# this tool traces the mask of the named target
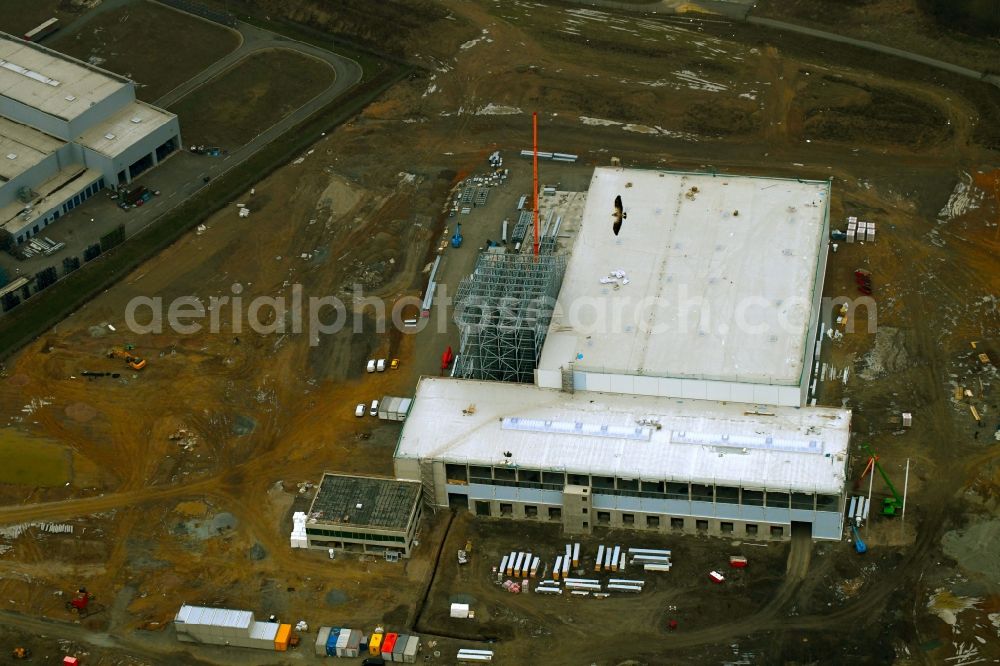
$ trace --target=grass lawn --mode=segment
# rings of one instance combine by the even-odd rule
[[[61,26],[75,19],[79,15],[61,10],[62,0],[3,0],[0,4],[0,30],[19,37],[50,18],[58,18]],[[57,32],[44,40],[43,44],[49,46],[60,34]]]
[[[234,30],[143,0],[117,9],[97,13],[74,33],[57,33],[44,42],[46,46],[128,77],[137,82],[137,96],[144,101],[152,102],[237,48],[240,42],[238,34]]]
[[[230,150],[241,146],[331,85],[334,79],[334,70],[324,62],[293,51],[276,49],[252,54],[221,74],[207,82],[172,106],[170,110],[179,116],[186,143],[219,146]]]
[[[7,484],[48,487],[62,485],[69,480],[69,465],[70,455],[66,448],[55,443],[30,437],[14,429],[6,428],[0,431],[0,460],[4,461],[0,468],[0,483]]]

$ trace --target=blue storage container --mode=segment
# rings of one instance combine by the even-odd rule
[[[326,652],[327,656],[337,656],[336,649],[338,639],[342,628],[336,627],[332,627],[326,645]]]

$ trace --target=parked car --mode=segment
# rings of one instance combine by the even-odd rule
[[[360,403],[356,406],[355,413],[355,417],[363,417],[365,414],[365,403]]]
[[[386,369],[386,359],[378,359],[377,362],[376,367],[378,372],[384,372]]]
[[[398,369],[399,365],[399,358],[395,358],[391,360],[390,368],[394,370]]]
[[[379,400],[375,399],[371,403],[369,411],[369,414],[375,418],[378,414]]]
[[[374,359],[370,359],[367,363],[367,373],[371,373],[375,372],[376,368],[376,362]]]

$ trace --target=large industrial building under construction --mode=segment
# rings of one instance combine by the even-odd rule
[[[763,539],[787,539],[796,523],[811,530],[814,539],[841,539],[851,415],[847,410],[808,406],[814,358],[818,357],[822,327],[820,306],[829,238],[830,182],[599,167],[594,173],[578,228],[563,257],[552,242],[542,257],[485,253],[459,295],[456,319],[463,339],[457,378],[421,380],[395,452],[396,477],[423,483],[425,499],[434,506],[465,506],[478,515],[558,522],[569,532],[588,532],[596,527],[695,532]],[[615,196],[621,196],[625,215],[619,235],[612,232]],[[534,307],[549,298],[549,309]]]
[[[135,99],[135,84],[129,79],[0,32],[0,226],[15,244],[23,243],[105,187],[127,184],[181,146],[177,116]]]

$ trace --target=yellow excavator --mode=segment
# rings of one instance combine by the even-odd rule
[[[128,366],[134,370],[142,370],[146,365],[146,360],[131,353],[131,345],[127,348],[117,347],[112,348],[108,353],[108,358],[119,358],[125,360]]]

